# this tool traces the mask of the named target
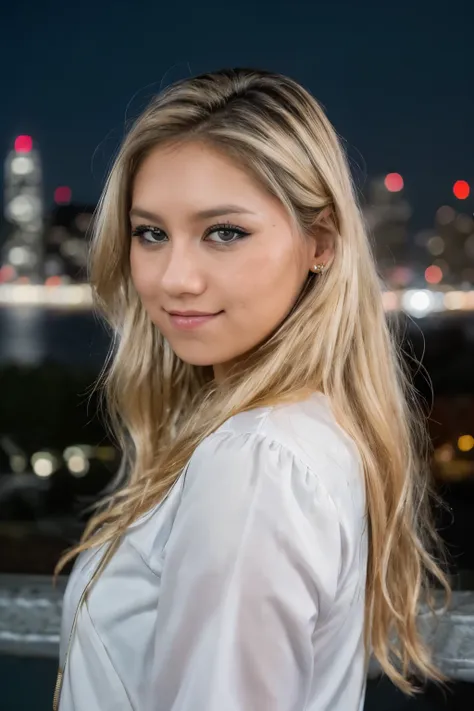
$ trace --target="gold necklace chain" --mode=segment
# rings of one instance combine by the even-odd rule
[[[109,559],[107,555],[108,551],[107,549],[83,590],[76,608],[66,650],[63,666],[59,665],[57,675],[54,691],[52,707],[53,711],[58,711],[60,697],[62,688],[64,673],[68,659],[79,613],[82,606],[91,586],[105,566]],[[100,547],[97,552],[99,554]]]
[[[53,711],[58,711],[59,701],[62,685],[64,672],[68,658],[73,635],[75,630],[78,613],[88,591],[92,578],[85,587],[80,597],[75,613],[68,641],[64,662],[62,668],[59,664],[52,705]]]

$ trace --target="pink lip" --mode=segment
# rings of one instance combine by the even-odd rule
[[[201,326],[218,316],[221,312],[214,314],[210,314],[190,315],[175,313],[168,313],[171,323],[177,328],[181,330],[190,330]]]

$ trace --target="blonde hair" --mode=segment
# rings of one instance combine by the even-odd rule
[[[179,476],[199,443],[235,413],[291,399],[295,392],[308,387],[327,394],[338,422],[357,444],[363,465],[366,486],[369,539],[365,642],[391,680],[407,694],[416,690],[412,677],[444,681],[417,629],[417,611],[432,576],[449,592],[448,583],[432,552],[438,541],[430,516],[427,464],[428,441],[424,419],[384,313],[381,287],[344,151],[333,128],[320,105],[305,89],[287,77],[262,71],[235,69],[206,74],[179,82],[156,97],[128,133],[113,166],[97,210],[91,253],[90,279],[96,303],[115,333],[111,354],[98,382],[104,385],[112,427],[124,454],[126,483],[103,501],[101,511],[90,519],[79,544],[63,556],[55,572],[81,551],[107,542],[109,560],[129,525],[161,500]],[[246,357],[224,383],[217,387],[210,368],[187,364],[177,357],[144,310],[131,282],[129,260],[130,234],[129,214],[132,183],[144,157],[157,146],[185,140],[203,141],[233,157],[283,203],[303,234],[316,228],[322,209],[327,208],[336,235],[333,261],[325,274],[309,280],[290,314],[271,337]]]

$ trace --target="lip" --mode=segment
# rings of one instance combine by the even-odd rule
[[[212,312],[204,312],[193,310],[183,311],[173,310],[167,311],[170,315],[183,317],[194,316],[207,316],[216,315]]]
[[[181,330],[191,330],[199,327],[218,317],[222,312],[212,313],[208,313],[193,311],[182,312],[174,311],[172,312],[167,312],[171,322],[174,327]]]

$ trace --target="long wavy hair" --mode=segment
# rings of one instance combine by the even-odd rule
[[[125,474],[88,522],[79,544],[62,556],[55,573],[81,551],[107,543],[105,561],[110,560],[129,524],[155,506],[168,492],[201,441],[230,417],[247,410],[288,400],[304,388],[323,392],[329,399],[336,419],[358,446],[365,478],[369,540],[365,633],[366,653],[372,652],[389,678],[407,694],[416,691],[415,679],[444,681],[417,629],[417,612],[434,578],[449,592],[449,586],[441,567],[439,542],[431,517],[428,465],[429,442],[424,417],[393,330],[387,322],[382,301],[382,289],[346,157],[339,138],[318,102],[294,80],[278,74],[248,69],[230,69],[182,80],[160,93],[137,120],[125,138],[110,173],[95,216],[90,265],[90,280],[97,308],[103,313],[114,333],[111,351],[98,382],[105,396],[110,425],[122,450]],[[214,382],[211,367],[190,365],[178,358],[145,311],[132,284],[129,259],[131,231],[128,215],[134,178],[144,158],[159,145],[198,140],[224,152],[240,164],[283,204],[303,235],[315,230],[324,209],[335,233],[334,256],[326,273],[309,279],[293,309],[271,336],[248,355],[221,385]]]

